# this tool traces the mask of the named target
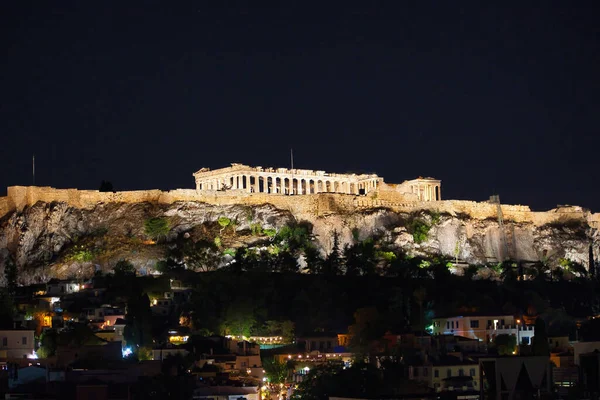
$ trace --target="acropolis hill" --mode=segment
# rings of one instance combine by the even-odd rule
[[[50,246],[44,251],[56,254],[76,236],[86,235],[99,226],[117,231],[128,227],[127,235],[138,234],[143,237],[143,218],[160,215],[176,220],[179,225],[173,227],[174,234],[208,221],[214,221],[221,216],[237,218],[239,231],[248,228],[240,215],[250,209],[260,224],[277,228],[291,219],[309,221],[314,227],[315,236],[325,252],[331,247],[331,235],[334,230],[339,234],[342,245],[356,240],[356,231],[362,238],[377,234],[386,234],[407,252],[415,254],[443,254],[472,263],[483,263],[508,258],[535,261],[550,254],[587,264],[589,243],[595,240],[600,222],[600,215],[576,206],[566,206],[543,212],[531,211],[528,206],[499,204],[491,201],[442,200],[441,181],[433,178],[418,178],[397,184],[388,183],[375,174],[339,174],[316,170],[253,167],[235,163],[228,167],[214,170],[203,168],[194,173],[195,189],[126,191],[120,192],[16,186],[8,187],[7,196],[0,198],[0,249],[0,258],[6,257],[8,251],[16,254],[20,264],[27,265],[49,255],[32,255],[39,247]],[[428,240],[422,243],[413,243],[405,223],[409,215],[420,215],[432,225]],[[432,222],[430,215],[441,215],[439,221]],[[573,225],[582,228],[571,232]],[[117,212],[121,222],[115,222]]]
[[[350,212],[366,209],[383,207],[399,212],[411,212],[421,210],[435,210],[453,215],[462,214],[475,219],[498,218],[498,207],[494,203],[457,200],[441,200],[441,181],[431,178],[419,178],[396,184],[385,183],[383,178],[373,174],[338,174],[302,169],[252,167],[234,163],[229,167],[213,170],[203,168],[193,174],[197,189],[180,189],[168,191],[150,190],[115,192],[100,192],[96,190],[58,189],[50,187],[13,186],[8,188],[6,197],[0,197],[0,218],[13,211],[20,211],[39,202],[64,202],[74,207],[89,208],[101,203],[129,203],[152,202],[169,204],[180,201],[193,201],[219,205],[243,204],[248,205],[271,204],[278,208],[301,214],[321,215],[334,212]],[[563,207],[543,212],[533,212],[528,206],[501,204],[501,210],[505,219],[517,222],[528,222],[539,225],[575,219],[584,219],[597,230],[600,222],[600,214],[590,212],[576,206]]]

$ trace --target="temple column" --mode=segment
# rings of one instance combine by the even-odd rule
[[[302,179],[298,178],[297,181],[297,192],[299,195],[303,194],[302,187]]]
[[[293,181],[293,175],[291,175],[288,180],[288,194],[290,194],[290,195],[294,194]]]
[[[253,184],[252,182],[253,188],[253,192],[255,193],[259,193],[259,177],[256,175],[255,174],[251,175],[251,176],[253,180]]]

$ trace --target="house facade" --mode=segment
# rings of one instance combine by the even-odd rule
[[[448,335],[461,336],[482,341],[489,343],[498,335],[505,334],[516,336],[518,344],[531,344],[531,339],[534,335],[534,326],[525,325],[520,319],[515,319],[513,315],[481,315],[479,316],[458,316],[434,318],[432,329],[434,335]]]
[[[464,391],[479,390],[481,381],[480,376],[480,369],[477,362],[460,361],[456,363],[437,363],[435,362],[418,366],[409,366],[409,379],[419,381],[425,383],[431,388],[437,391],[448,390]],[[460,387],[454,387],[450,388],[448,382],[461,381]]]
[[[34,347],[34,330],[0,330],[0,358],[35,358]]]

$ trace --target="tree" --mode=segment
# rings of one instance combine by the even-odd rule
[[[288,368],[287,363],[279,361],[273,358],[265,358],[262,362],[265,373],[268,379],[269,383],[274,384],[282,384],[286,382],[289,372]]]
[[[382,318],[375,307],[359,308],[354,314],[355,323],[348,328],[349,333],[351,336],[350,347],[353,353],[357,354],[357,359],[362,360],[372,352],[374,342],[382,337],[385,332],[385,327]]]
[[[304,254],[306,265],[305,269],[309,272],[313,274],[317,274],[322,272],[323,268],[324,261],[319,252],[317,248],[311,245],[304,248]]]
[[[549,356],[550,352],[548,340],[548,336],[546,330],[546,326],[545,322],[542,318],[538,317],[535,322],[534,331],[534,335],[532,339],[532,354],[535,356]]]
[[[329,275],[336,275],[340,274],[342,268],[343,262],[342,257],[340,253],[339,242],[339,235],[336,230],[333,233],[333,244],[332,249],[324,263],[323,268],[323,273]]]
[[[374,241],[371,239],[345,246],[344,251],[344,256],[346,268],[346,275],[368,275],[376,273],[377,260]]]
[[[146,235],[157,242],[167,237],[170,231],[169,222],[164,218],[157,217],[145,220],[144,225]]]
[[[232,304],[228,307],[222,327],[226,334],[249,337],[256,322],[253,309],[249,302],[245,301],[239,301]]]
[[[40,339],[40,343],[41,343],[39,348],[36,352],[39,358],[46,358],[50,357],[54,355],[56,351],[58,340],[58,334],[55,329],[50,329],[43,332]]]
[[[499,355],[511,355],[516,353],[517,345],[517,341],[516,336],[507,334],[500,334],[495,337],[494,341],[497,351]]]
[[[5,260],[4,267],[4,271],[6,283],[6,287],[7,293],[9,297],[14,298],[16,292],[17,282],[17,266],[11,254]]]
[[[149,297],[144,293],[139,294],[132,294],[127,303],[126,325],[124,331],[124,337],[127,344],[137,356],[145,354],[139,349],[151,348],[152,344],[152,313],[150,307],[150,302]]]
[[[189,268],[195,271],[202,271],[206,272],[216,270],[219,266],[222,259],[221,253],[214,243],[204,240],[200,240],[194,243],[193,241],[189,240],[184,243],[183,248],[183,263]]]
[[[110,181],[102,180],[100,185],[99,190],[101,192],[114,192],[113,184]]]
[[[115,265],[114,269],[113,269],[116,277],[122,278],[126,277],[135,276],[136,274],[136,270],[132,263],[129,261],[124,259],[120,259]]]

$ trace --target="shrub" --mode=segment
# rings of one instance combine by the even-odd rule
[[[262,234],[263,232],[262,226],[260,224],[256,223],[252,223],[251,225],[250,223],[250,228],[253,235],[258,236]]]
[[[229,255],[230,256],[235,257],[236,253],[236,250],[233,248],[229,248],[225,250],[224,250],[223,254],[225,255]]]
[[[272,229],[268,228],[267,229],[263,229],[263,233],[267,236],[271,238],[275,237],[277,233],[276,229]]]
[[[424,221],[420,219],[416,219],[412,221],[409,227],[409,232],[412,233],[413,237],[415,243],[421,243],[427,240],[429,231],[431,226]]]
[[[168,221],[164,218],[157,217],[148,219],[144,222],[145,234],[155,241],[159,241],[161,239],[166,238],[170,230]]]
[[[129,261],[124,259],[120,259],[116,264],[114,268],[115,275],[135,275],[136,270],[132,263]]]
[[[223,216],[218,218],[218,222],[221,227],[224,228],[228,227],[231,223],[231,219]]]

